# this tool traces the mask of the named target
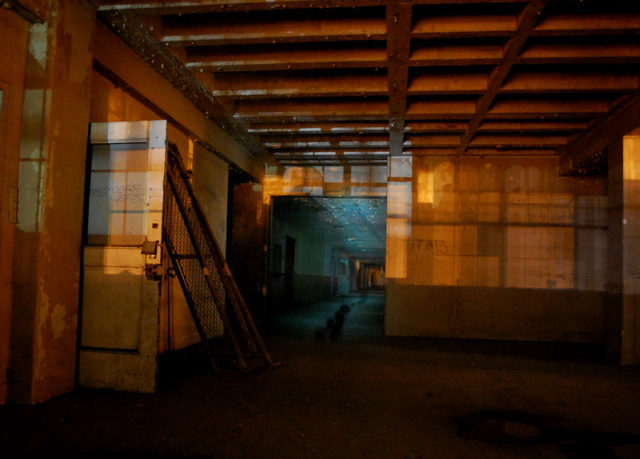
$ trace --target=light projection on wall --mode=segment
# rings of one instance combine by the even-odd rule
[[[579,289],[603,290],[607,277],[601,263],[594,263],[594,257],[606,261],[606,199],[602,185],[594,187],[592,182],[568,186],[566,180],[558,176],[555,161],[534,162],[523,159],[500,159],[484,160],[473,158],[456,159],[431,157],[413,159],[411,181],[406,181],[409,175],[406,162],[395,165],[399,178],[390,177],[388,199],[387,276],[398,284],[433,286],[470,286],[548,289]],[[577,251],[576,241],[589,249]]]
[[[326,166],[321,170],[309,168],[273,168],[265,179],[265,203],[269,202],[271,195],[289,193],[307,194],[311,183],[321,182],[322,195],[357,196],[361,185],[373,197],[378,185],[387,196],[386,277],[397,284],[431,286],[452,286],[604,290],[606,281],[606,244],[607,206],[606,189],[602,180],[578,180],[559,177],[555,159],[414,157],[390,157],[388,179],[375,167]]]

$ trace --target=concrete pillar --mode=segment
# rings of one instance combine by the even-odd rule
[[[640,135],[624,136],[624,139],[609,148],[608,160],[609,164],[608,255],[608,277],[609,307],[607,323],[610,338],[609,345],[610,355],[618,354],[620,363],[627,365],[640,365]]]
[[[18,226],[16,238],[14,285],[15,292],[12,323],[10,399],[15,402],[32,403],[39,402],[72,390],[75,383],[75,371],[85,172],[89,115],[93,36],[96,14],[89,2],[56,0],[51,3],[48,23],[32,25],[30,40],[22,124],[23,128],[20,151]]]

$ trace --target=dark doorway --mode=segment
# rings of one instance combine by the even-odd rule
[[[384,308],[384,273],[386,238],[386,199],[378,197],[339,197],[278,196],[272,198],[269,244],[268,301],[267,314],[271,323],[283,334],[313,337],[355,339],[383,336]]]
[[[264,217],[261,211],[262,195],[261,187],[256,185],[247,174],[230,169],[228,181],[227,237],[226,258],[234,277],[256,323],[261,327],[264,317],[264,300],[263,292],[265,268],[264,263],[265,231]]]
[[[285,303],[289,306],[293,301],[293,284],[295,261],[295,239],[289,236],[286,236],[285,253],[284,290]]]

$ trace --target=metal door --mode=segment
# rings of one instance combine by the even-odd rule
[[[79,384],[83,386],[142,392],[155,392],[157,385],[158,330],[160,290],[159,283],[152,274],[161,262],[161,236],[164,170],[166,153],[166,121],[92,123],[90,134],[90,151],[84,251],[79,366]]]

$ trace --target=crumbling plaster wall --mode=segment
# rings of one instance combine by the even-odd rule
[[[75,379],[77,325],[84,188],[73,184],[84,184],[90,94],[92,39],[95,22],[95,11],[88,2],[51,1],[49,11],[43,12],[46,22],[31,27],[22,122],[20,158],[18,218],[15,250],[14,297],[11,338],[11,375],[10,400],[18,402],[38,402],[72,390]],[[11,48],[9,54],[20,52]]]

